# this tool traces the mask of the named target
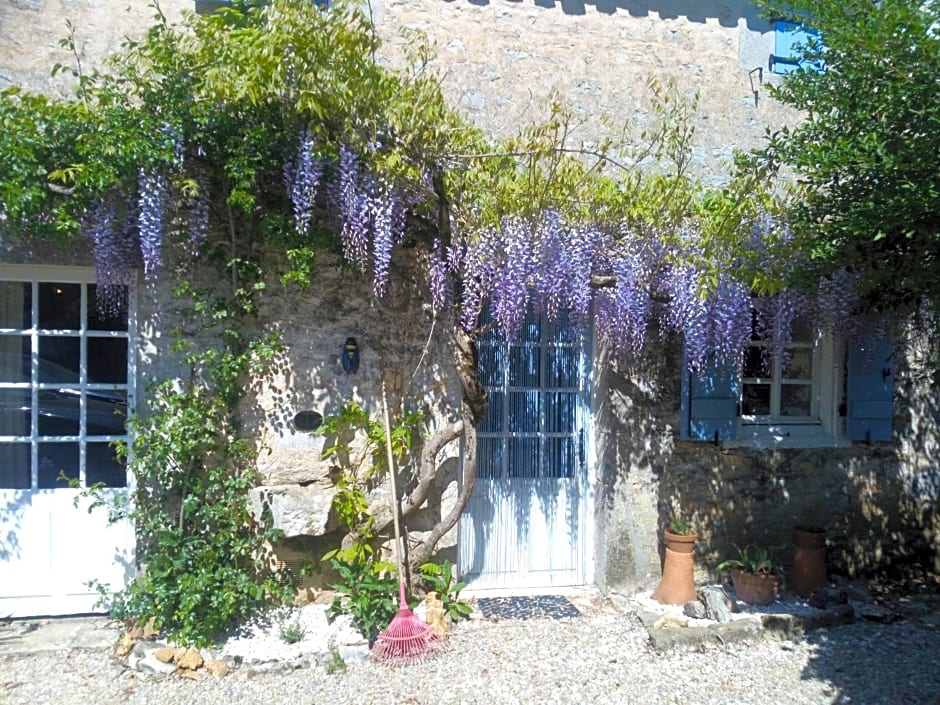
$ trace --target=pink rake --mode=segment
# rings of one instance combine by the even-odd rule
[[[379,635],[372,651],[372,659],[389,665],[406,665],[421,662],[431,657],[439,650],[443,643],[438,632],[413,613],[408,606],[405,595],[405,582],[400,580],[400,604],[399,609],[386,630]]]
[[[399,575],[399,609],[387,628],[378,636],[372,651],[372,659],[390,665],[405,665],[420,662],[434,655],[442,645],[441,637],[438,632],[411,611],[406,600],[405,574],[403,565],[395,472],[389,416],[384,382],[383,381],[382,396],[391,488],[395,536],[395,552]]]

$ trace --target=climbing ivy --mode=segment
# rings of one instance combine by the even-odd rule
[[[130,519],[137,528],[139,577],[114,595],[104,586],[98,587],[113,616],[130,624],[151,624],[179,643],[206,646],[263,608],[282,604],[292,595],[288,580],[273,567],[269,546],[282,536],[267,513],[252,513],[247,494],[260,483],[254,444],[241,433],[236,410],[244,394],[248,374],[261,372],[281,348],[274,335],[245,341],[238,329],[250,307],[249,298],[213,299],[187,285],[177,289],[178,297],[191,299],[190,315],[216,333],[216,345],[181,337],[181,332],[174,345],[189,373],[185,378],[160,380],[149,387],[145,412],[128,420],[132,443],[119,446],[120,455],[126,459],[134,482],[131,496],[112,502],[100,488],[91,490],[99,504],[109,503],[111,521]]]

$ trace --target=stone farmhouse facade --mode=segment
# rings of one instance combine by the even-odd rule
[[[565,407],[554,420],[526,418],[513,430],[495,421],[482,430],[477,486],[464,516],[440,548],[476,588],[558,589],[581,584],[624,593],[654,587],[661,574],[662,530],[675,515],[687,518],[698,531],[697,578],[706,580],[735,544],[789,545],[794,526],[809,524],[826,527],[831,570],[856,573],[924,558],[940,569],[940,523],[935,506],[940,491],[938,395],[922,380],[932,341],[914,341],[901,347],[875,347],[859,338],[800,338],[799,392],[790,398],[779,375],[765,390],[774,406],[752,418],[740,411],[747,379],[707,390],[684,372],[681,341],[670,342],[638,359],[614,355],[589,330],[576,339],[564,337],[543,322],[531,321],[523,341],[486,340],[481,345],[481,361],[511,360],[503,371],[483,370],[484,378],[512,418],[513,398]],[[433,41],[447,97],[478,125],[495,134],[508,134],[545,116],[548,101],[560,98],[581,120],[584,140],[600,135],[602,115],[643,124],[651,119],[647,79],[673,80],[681,93],[699,95],[692,167],[706,183],[722,184],[734,150],[758,147],[768,129],[799,119],[769,97],[765,85],[781,79],[768,59],[785,55],[776,25],[743,0],[538,0],[534,2],[411,0],[377,0],[369,7],[384,44],[382,59],[394,65],[408,48],[400,30],[421,30]],[[39,421],[23,423],[0,407],[0,478],[0,616],[88,612],[94,598],[82,584],[91,578],[127,581],[135,572],[132,526],[105,527],[102,516],[73,509],[74,490],[59,488],[43,467],[46,452],[73,459],[83,478],[122,484],[121,470],[104,448],[124,431],[96,417],[97,409],[140,405],[150,381],[177,374],[167,333],[175,323],[171,293],[142,283],[131,294],[126,320],[100,320],[91,311],[91,254],[0,241],[0,400],[24,398]],[[405,399],[432,409],[432,425],[445,423],[459,393],[445,339],[417,280],[418,252],[395,251],[389,294],[373,301],[370,285],[322,259],[310,291],[273,293],[264,300],[259,325],[281,334],[286,349],[270,375],[253,383],[249,427],[258,440],[263,484],[251,501],[268,501],[287,537],[280,550],[285,561],[316,560],[339,539],[328,464],[319,459],[323,438],[296,427],[296,414],[308,409],[329,415],[351,398],[378,416],[383,381],[394,403]],[[0,4],[0,89],[10,85],[57,94],[67,89],[48,75],[52,64],[73,58],[58,43],[70,19],[85,66],[95,66],[148,23],[154,11],[144,3],[85,0],[10,0]],[[446,450],[452,472],[408,530],[420,536],[456,495],[460,448]],[[82,398],[45,425],[44,392],[53,384]],[[362,361],[356,374],[345,374],[339,356],[348,337],[357,339]],[[48,337],[62,343],[59,358],[41,358],[27,343]],[[160,0],[171,20],[194,8],[192,0]],[[388,510],[387,489],[379,487],[372,498],[375,511]],[[787,402],[800,407],[799,423],[785,424]]]

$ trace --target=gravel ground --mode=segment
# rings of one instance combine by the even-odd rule
[[[197,679],[148,676],[128,669],[106,651],[76,651],[0,658],[0,702],[13,705],[120,704],[228,705],[238,703],[342,705],[395,704],[420,705],[549,703],[726,704],[771,703],[775,705],[831,703],[874,705],[940,705],[940,632],[908,622],[881,624],[862,622],[815,632],[798,641],[765,641],[662,655],[651,651],[646,633],[634,616],[607,606],[590,611],[578,619],[475,620],[460,625],[450,637],[448,651],[432,661],[403,668],[389,668],[366,661],[349,664],[344,672],[329,674],[323,666],[261,668],[244,665],[223,678],[200,674]]]

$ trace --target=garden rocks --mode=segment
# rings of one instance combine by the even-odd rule
[[[815,629],[856,621],[853,606],[846,604],[835,604],[826,609],[816,609],[801,601],[779,601],[763,606],[740,605],[719,586],[708,586],[699,590],[705,605],[690,603],[683,606],[662,605],[645,593],[633,598],[638,605],[637,616],[647,629],[653,647],[659,651],[719,646],[738,641],[775,640],[796,638]],[[703,607],[706,617],[700,617]]]
[[[139,672],[162,676],[170,675],[199,678],[204,673],[219,677],[227,675],[231,670],[244,668],[254,671],[288,671],[313,665],[322,666],[327,664],[350,663],[365,660],[369,654],[369,645],[352,625],[349,616],[340,616],[331,625],[326,618],[326,605],[313,604],[286,611],[275,618],[257,621],[247,626],[237,635],[229,639],[217,650],[180,648],[159,641],[147,640],[127,632],[119,641],[115,651],[133,669]],[[294,638],[285,639],[289,631]]]

